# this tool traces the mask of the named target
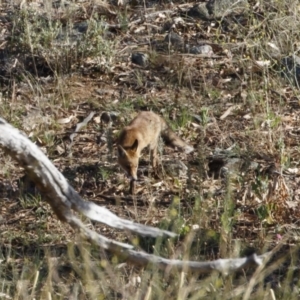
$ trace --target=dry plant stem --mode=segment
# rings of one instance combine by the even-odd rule
[[[55,167],[36,145],[31,142],[25,135],[1,118],[0,119],[0,146],[8,154],[22,165],[28,175],[34,182],[44,195],[45,199],[50,205],[60,220],[69,223],[72,227],[81,231],[92,242],[109,251],[136,265],[145,266],[153,263],[162,269],[175,268],[180,271],[191,271],[199,273],[208,273],[212,271],[218,271],[226,274],[249,266],[259,266],[263,264],[264,258],[268,256],[268,253],[260,256],[254,255],[245,258],[231,259],[221,259],[210,262],[198,262],[175,260],[171,260],[141,252],[132,250],[133,246],[115,241],[107,238],[87,228],[73,213],[72,209],[83,214],[89,218],[106,224],[113,227],[153,237],[165,235],[170,236],[175,236],[174,233],[143,225],[119,218],[107,209],[90,202],[84,201],[68,183],[64,177]]]

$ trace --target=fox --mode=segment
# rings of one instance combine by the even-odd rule
[[[172,131],[164,119],[152,111],[141,111],[121,132],[117,140],[118,163],[130,179],[130,188],[129,192],[133,195],[134,191],[135,181],[137,181],[137,173],[140,155],[144,148],[149,147],[150,149],[150,159],[152,167],[156,173],[157,170],[158,157],[157,154],[158,144],[160,136],[162,137],[166,144],[169,144],[174,147],[178,148],[188,154],[195,150],[194,148],[185,142]]]

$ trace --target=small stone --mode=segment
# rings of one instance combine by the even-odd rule
[[[190,9],[187,13],[187,15],[193,18],[197,18],[206,21],[211,19],[211,17],[206,6],[206,3],[199,3],[201,4],[197,4]]]
[[[209,56],[213,55],[213,50],[211,46],[209,45],[195,45],[197,46],[193,46],[189,49],[189,53],[194,54],[205,54]]]
[[[184,39],[176,33],[172,31],[166,35],[166,36],[164,40],[170,46],[172,46],[177,49],[179,48],[183,48],[184,46]]]
[[[132,53],[131,59],[132,63],[139,65],[143,67],[147,66],[148,61],[148,57],[147,54],[136,52],[137,53]]]

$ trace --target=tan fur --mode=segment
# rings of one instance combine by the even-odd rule
[[[145,147],[149,146],[150,150],[150,158],[153,169],[157,168],[157,148],[160,134],[166,142],[174,147],[178,147],[188,153],[192,152],[194,149],[182,140],[172,131],[161,117],[153,112],[143,111],[138,114],[121,132],[117,141],[118,153],[118,162],[125,171],[132,181],[137,180],[137,171],[139,159],[141,152]]]

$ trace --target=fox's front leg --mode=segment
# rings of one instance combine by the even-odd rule
[[[130,183],[130,185],[129,194],[134,195],[135,193],[135,186],[136,188],[135,180],[131,180]]]

